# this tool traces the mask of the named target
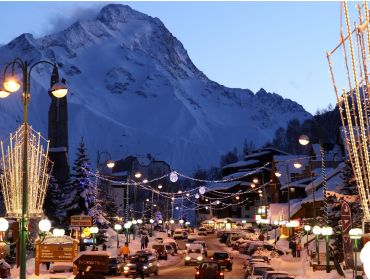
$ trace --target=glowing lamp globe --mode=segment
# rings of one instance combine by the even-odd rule
[[[363,233],[362,229],[358,228],[354,228],[349,231],[349,235],[351,239],[361,239]]]
[[[302,167],[302,166],[300,162],[296,162],[293,164],[296,169],[298,169]]]
[[[307,233],[308,232],[311,230],[311,226],[309,225],[304,225],[304,229]]]
[[[164,221],[160,220],[159,219],[158,224],[162,224],[163,222]]]
[[[198,199],[200,198],[199,194],[195,194],[195,198]]]
[[[210,200],[207,198],[204,200],[207,202]]]
[[[18,91],[21,85],[20,84],[15,77],[11,77],[7,79],[6,79],[4,83],[4,87],[6,90],[7,91],[11,93],[14,92]]]
[[[182,191],[180,190],[179,189],[178,194],[182,194]]]
[[[333,230],[332,227],[326,226],[324,227],[322,227],[321,230],[321,234],[324,236],[329,236],[333,234]]]
[[[138,219],[137,222],[138,224],[142,224],[143,223],[142,219]]]
[[[142,174],[140,172],[136,172],[134,176],[136,177],[134,178],[141,178]]]
[[[298,227],[299,226],[299,222],[295,220],[291,220],[293,221],[290,221],[290,226],[293,227]]]
[[[252,188],[255,188],[256,186],[253,182],[251,185]]]
[[[115,162],[113,160],[109,160],[107,163],[107,167],[109,168],[113,168],[115,166]]]
[[[246,224],[247,221],[246,220],[242,220],[242,224]]]
[[[39,230],[42,232],[46,232],[50,231],[51,226],[51,222],[47,219],[42,219],[38,224]]]
[[[170,221],[170,224],[174,224],[174,220],[172,218]]]
[[[149,221],[151,224],[155,222],[153,221],[155,220],[151,219]]]
[[[158,189],[162,189],[163,186],[162,185],[158,185]]]
[[[143,181],[144,184],[148,183],[148,181],[149,180],[145,179]]]
[[[129,229],[131,227],[132,223],[130,222],[126,222],[124,225],[124,226],[125,229]]]
[[[238,200],[241,198],[238,196],[235,197],[237,201]]]
[[[1,87],[0,88],[0,98],[5,98],[9,96],[10,94],[10,92]]]
[[[279,221],[276,220],[272,223],[274,223],[274,225],[279,225]]]
[[[204,195],[206,191],[205,187],[203,186],[199,188],[199,193],[202,195]]]
[[[254,178],[253,181],[253,183],[257,184],[259,182],[258,178]]]
[[[114,227],[115,230],[118,231],[122,230],[122,225],[120,224],[115,224]]]
[[[4,232],[8,230],[9,226],[9,222],[4,218],[0,218],[0,232]]]
[[[188,221],[184,224],[189,225],[190,225],[190,222]]]
[[[174,208],[177,210],[179,210],[179,207],[177,206]]]
[[[280,172],[276,171],[275,174],[276,177],[281,177],[282,175]]]
[[[63,83],[59,83],[61,82],[54,84],[51,89],[52,94],[57,98],[62,98],[66,96],[68,92],[68,90],[67,86]],[[4,85],[5,87],[5,84]]]
[[[64,236],[65,232],[65,230],[63,229],[54,228],[53,231],[53,235],[56,237],[60,237]]]
[[[216,204],[219,205],[220,203],[219,199],[218,201],[217,199]]]
[[[305,146],[309,144],[310,140],[309,142],[309,137],[306,135],[302,135],[298,138],[300,139],[298,140],[300,144],[301,145]]]
[[[179,223],[182,224],[184,223],[184,220],[180,219],[182,220],[179,220]]]
[[[94,234],[97,234],[99,230],[98,227],[94,226],[90,228],[90,232]]]
[[[170,177],[170,181],[174,183],[178,181],[178,176],[176,171],[172,171],[170,174],[169,179]]]
[[[321,230],[320,226],[314,226],[312,230],[315,235],[320,235],[321,234]]]
[[[360,255],[360,259],[363,264],[364,270],[367,277],[368,279],[370,276],[370,242],[367,242],[363,248],[362,249]]]
[[[186,193],[186,196],[189,197],[191,195],[188,193]]]
[[[137,223],[137,220],[133,220],[132,223],[134,225],[138,224]]]

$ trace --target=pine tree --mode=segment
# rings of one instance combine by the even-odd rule
[[[352,166],[349,160],[347,160],[344,167],[342,175],[343,185],[342,193],[346,195],[358,195],[358,190],[357,186],[353,172]]]
[[[63,195],[55,177],[52,176],[50,179],[49,184],[47,188],[46,194],[43,206],[44,211],[49,220],[53,222],[54,225],[59,225],[61,224],[63,215],[61,215],[62,210],[63,206],[62,199],[63,199]]]
[[[84,141],[83,142],[83,138],[78,148],[77,153],[77,157],[74,163],[71,183],[69,188],[65,188],[70,190],[72,193],[65,193],[66,206],[67,216],[69,217],[73,215],[87,215],[90,209],[94,207],[95,196],[94,195],[95,189],[94,184],[91,180],[90,175],[90,165]]]
[[[97,232],[96,240],[97,244],[101,244],[106,242],[107,241],[107,237],[105,236],[106,230],[109,226],[109,222],[107,218],[107,214],[104,211],[103,201],[101,198],[101,193],[95,185],[94,188],[94,200],[93,207],[89,210],[88,215],[92,217],[94,225],[98,227],[99,229],[98,234]]]

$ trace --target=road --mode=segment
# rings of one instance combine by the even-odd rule
[[[168,261],[160,261],[160,268],[158,276],[151,276],[146,278],[155,279],[195,279],[195,266],[184,266],[184,254],[179,254],[175,256],[169,256]],[[243,256],[242,256],[236,252],[232,254],[233,258],[233,270],[230,272],[225,269],[225,279],[238,279],[243,278],[243,269],[242,269],[244,261]],[[207,245],[208,251],[225,251],[225,245],[219,243],[215,235],[211,235],[213,236],[199,237],[199,240],[205,240]],[[114,278],[119,278],[117,277],[111,277]]]

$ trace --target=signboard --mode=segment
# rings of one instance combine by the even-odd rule
[[[35,266],[35,274],[39,276],[39,264],[46,262],[73,262],[73,260],[78,254],[78,240],[73,240],[69,243],[62,243],[58,244],[54,243],[46,243],[38,242],[36,243]]]
[[[91,234],[90,228],[88,227],[86,227],[83,231],[83,232],[85,235],[85,237],[89,237]]]
[[[354,267],[353,252],[353,246],[352,241],[349,236],[349,232],[352,227],[351,209],[348,203],[342,200],[341,203],[341,219],[343,238],[343,244],[344,258],[346,265],[346,267],[352,268]]]
[[[77,215],[75,216],[71,216],[70,219],[70,224],[71,226],[84,227],[88,227],[93,225],[92,217],[91,216],[81,215]]]
[[[98,254],[85,253],[81,255],[74,261],[74,265],[77,266],[78,271],[86,271],[89,267],[88,271],[91,272],[99,272],[103,273],[108,272],[109,268],[109,255],[107,254],[102,254],[104,253]]]

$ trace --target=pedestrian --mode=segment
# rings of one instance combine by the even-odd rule
[[[298,241],[296,247],[296,257],[299,258],[300,258],[300,254],[302,249],[301,242]]]
[[[145,235],[145,248],[147,248],[148,247],[149,239],[147,235]]]
[[[296,252],[297,244],[295,240],[293,240],[292,243],[292,248],[293,258],[296,258],[297,254],[296,256],[297,250]]]
[[[126,242],[123,248],[124,262],[128,257],[128,256],[130,253],[129,246],[128,248],[128,243]]]
[[[140,244],[141,242],[141,249],[142,251],[145,247],[145,238],[143,234],[141,237]]]

